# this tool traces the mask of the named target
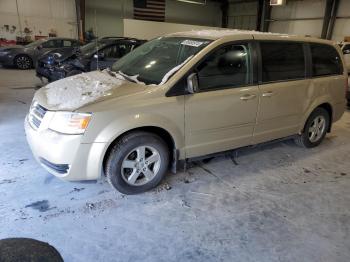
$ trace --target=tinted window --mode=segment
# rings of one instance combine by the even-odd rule
[[[72,46],[74,47],[78,47],[80,45],[78,41],[72,41]]]
[[[47,41],[42,44],[43,48],[58,48],[62,46],[62,40],[49,40]]]
[[[197,69],[198,70],[199,90],[206,90],[224,87],[232,87],[243,86],[249,84],[249,63],[250,59],[248,50],[248,46],[244,45],[229,45],[215,51],[199,65]]]
[[[102,50],[100,50],[104,53],[104,57],[107,58],[118,58],[118,54],[117,47],[116,45],[112,45],[107,47]]]
[[[118,54],[118,58],[122,57],[131,51],[132,45],[126,44],[119,44],[117,48]]]
[[[72,42],[68,40],[63,40],[63,46],[66,47],[71,47],[72,46]]]
[[[303,45],[299,43],[279,42],[261,42],[260,45],[261,49],[262,63],[262,82],[270,82],[282,80],[300,79],[305,77],[305,62],[303,49]]]
[[[349,54],[350,52],[350,44],[348,44],[344,46],[342,50],[344,54]]]
[[[310,44],[312,59],[313,66],[312,67],[313,76],[322,76],[338,74],[342,74],[342,63],[338,53],[334,47],[328,45],[316,44]]]

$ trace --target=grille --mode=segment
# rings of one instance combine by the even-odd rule
[[[44,117],[47,111],[47,110],[36,102],[34,102],[31,107],[30,110],[28,118],[29,122],[34,129],[38,129],[39,128]]]

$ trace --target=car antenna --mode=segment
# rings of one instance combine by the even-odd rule
[[[96,61],[97,71],[99,68],[99,57],[97,43],[99,42],[97,41],[98,37],[95,38],[96,55],[97,57],[96,56]],[[97,28],[96,15],[96,8],[94,11],[94,21],[96,36],[98,36]]]

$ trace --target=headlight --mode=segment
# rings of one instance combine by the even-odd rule
[[[50,129],[57,132],[65,134],[72,134],[70,135],[79,134],[83,134],[88,126],[89,123],[91,118],[91,114],[89,113],[83,113],[61,112],[55,112],[55,113],[50,123],[49,128]]]

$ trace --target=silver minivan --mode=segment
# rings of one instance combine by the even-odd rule
[[[333,42],[311,38],[236,30],[207,30],[170,34],[147,42],[119,60],[110,70],[96,71],[67,78],[50,84],[36,92],[25,125],[28,142],[37,161],[52,174],[66,180],[95,180],[105,174],[112,186],[124,194],[133,194],[143,192],[154,187],[160,182],[171,166],[176,167],[177,161],[233,149],[285,137],[293,136],[298,144],[305,147],[313,147],[319,145],[327,133],[331,131],[332,123],[340,119],[344,111],[346,102],[347,74],[339,47]]]

